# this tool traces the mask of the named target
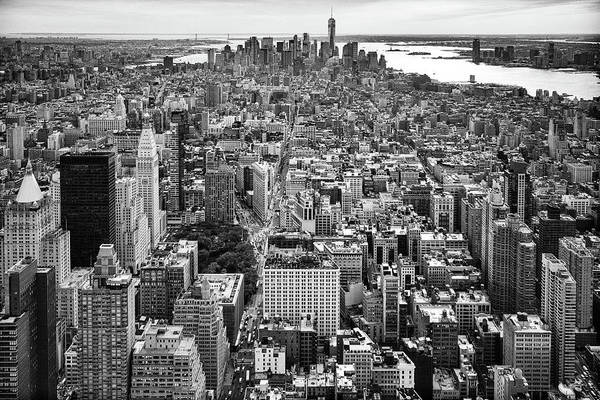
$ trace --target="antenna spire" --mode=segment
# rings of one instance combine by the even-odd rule
[[[331,18],[333,18],[333,6],[330,7],[331,13]]]

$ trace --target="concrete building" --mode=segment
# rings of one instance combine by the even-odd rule
[[[536,310],[535,284],[536,278],[536,246],[533,240],[533,233],[529,227],[521,221],[517,214],[508,214],[506,220],[499,220],[493,221],[490,241],[492,252],[491,262],[488,266],[488,284],[491,303],[497,313],[513,313],[519,311],[532,312]]]
[[[454,213],[454,196],[448,193],[443,192],[441,193],[432,193],[430,203],[430,217],[433,222],[434,227],[444,228],[448,232],[453,233],[455,228]]]
[[[131,364],[131,353],[134,342],[135,324],[135,309],[134,288],[131,275],[122,270],[113,244],[104,244],[100,247],[90,282],[79,293],[79,334],[80,340],[79,355],[81,374],[78,394],[83,399],[104,399],[127,398],[129,391],[129,372]]]
[[[317,334],[315,328],[315,323],[314,316],[310,315],[304,315],[298,325],[292,325],[284,321],[280,318],[272,318],[266,315],[259,325],[258,330],[259,339],[268,338],[272,338],[274,342],[284,347],[286,352],[286,366],[298,365],[300,368],[305,369],[317,362]]]
[[[524,377],[522,369],[516,368],[512,368],[508,366],[500,365],[494,365],[493,367],[494,389],[493,387],[494,400],[511,400],[520,395],[527,395],[529,391],[529,386],[526,377]]]
[[[57,296],[57,318],[64,320],[68,329],[70,327],[78,328],[79,324],[79,297],[81,291],[89,282],[92,271],[91,269],[75,269],[67,277],[57,288],[56,294]]]
[[[175,302],[181,293],[186,291],[192,283],[190,275],[190,260],[186,258],[178,257],[176,252],[174,252],[172,246],[168,248],[157,248],[140,269],[140,285],[139,289],[140,297],[140,314],[147,317],[155,319],[162,319],[168,321],[172,321]]]
[[[147,216],[152,249],[159,241],[163,234],[163,227],[161,223],[161,216],[159,190],[159,157],[153,131],[151,127],[143,127],[137,151],[136,166],[136,177],[139,193],[143,199],[143,212]]]
[[[373,365],[373,348],[371,345],[361,343],[356,340],[348,339],[344,339],[343,344],[343,354],[341,362],[344,364],[353,365],[356,373],[354,379],[354,383],[357,389],[361,390],[368,387],[371,383],[372,379]]]
[[[244,311],[244,274],[201,274],[197,277],[199,281],[206,279],[210,285],[211,289],[217,298],[217,300],[222,309],[224,324],[227,330],[227,336],[230,344],[235,343],[239,331],[242,318]]]
[[[558,256],[566,265],[572,277],[575,278],[577,295],[576,301],[577,319],[577,327],[581,329],[585,329],[592,326],[592,313],[593,309],[592,298],[592,273],[594,258],[591,252],[587,249],[583,240],[573,237],[564,237],[559,239],[559,245]]]
[[[415,387],[415,365],[405,353],[397,351],[392,351],[392,349],[383,347],[380,354],[373,356],[372,384],[380,386],[381,392],[381,399],[394,399],[396,394],[396,390],[404,388],[409,389]]]
[[[136,178],[125,177],[117,180],[115,184],[116,190],[116,244],[116,249],[122,268],[132,271],[133,274],[138,275],[141,264],[148,255],[150,251],[151,241],[148,220],[143,208],[144,199],[139,193]]]
[[[303,313],[312,313],[315,317],[318,336],[325,338],[334,336],[339,326],[340,310],[340,268],[329,260],[323,260],[312,254],[307,255],[268,259],[263,269],[263,310],[265,314],[281,317],[288,320],[293,324],[299,324]]]
[[[434,362],[441,367],[454,368],[459,365],[458,338],[458,322],[454,312],[451,307],[444,305],[426,305],[418,307],[418,311],[414,317],[417,325],[417,330],[418,336],[426,336],[430,338],[433,351]]]
[[[541,315],[547,323],[552,335],[552,383],[556,385],[574,377],[575,371],[575,341],[576,319],[576,283],[567,268],[564,262],[558,259],[553,254],[545,253],[542,256],[541,305]]]
[[[269,341],[267,337],[261,343],[257,343],[254,348],[254,370],[256,373],[267,372],[274,374],[285,374],[286,370],[286,351],[284,346],[277,345],[273,340]]]
[[[174,318],[174,324],[183,326],[184,335],[195,335],[195,341],[206,378],[206,390],[214,390],[215,398],[219,398],[222,394],[226,367],[229,357],[229,345],[226,334],[226,330],[223,320],[223,312],[216,295],[212,289],[208,281],[205,277],[181,295],[175,303]]]
[[[252,164],[253,176],[253,187],[252,208],[261,221],[264,222],[268,221],[269,217],[270,200],[271,196],[270,195],[273,184],[273,170],[269,163],[261,163],[257,162]]]
[[[207,170],[205,177],[205,185],[206,189],[205,196],[205,217],[207,222],[233,223],[235,218],[235,177],[234,172],[229,166],[221,165],[216,169]]]
[[[503,319],[503,338],[504,342],[503,349],[504,358],[503,363],[513,368],[521,369],[528,382],[530,391],[543,393],[551,388],[551,352],[552,333],[546,327],[538,315],[518,314],[504,314]]]
[[[142,335],[141,339],[134,344],[132,358],[131,385],[131,400],[138,400],[170,397],[174,399],[187,400],[204,400],[206,396],[205,378],[201,363],[193,336],[184,336],[182,326],[166,325],[154,322],[148,325]]]
[[[313,245],[321,252],[328,255],[335,264],[337,264],[340,270],[340,283],[343,288],[347,289],[349,284],[362,282],[363,254],[362,249],[355,243],[331,242],[322,244],[316,243]]]

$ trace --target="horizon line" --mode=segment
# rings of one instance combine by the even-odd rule
[[[542,35],[549,36],[579,35],[594,36],[600,36],[600,31],[596,33],[585,33],[585,32],[571,33],[566,32],[560,33],[546,33],[542,32],[536,33],[446,33],[340,33],[335,36],[517,36],[521,35],[526,36]],[[171,36],[182,35],[250,35],[267,34],[267,32],[195,32],[189,33],[185,32],[181,33],[161,33],[155,32],[151,33],[145,32],[0,32],[0,35],[144,35],[148,36],[155,35],[167,35]],[[293,35],[298,34],[298,32],[269,32],[270,35]],[[320,36],[326,36],[329,34],[325,32],[323,33],[313,33],[313,35]]]

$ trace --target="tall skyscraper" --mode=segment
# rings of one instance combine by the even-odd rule
[[[569,215],[561,213],[560,205],[555,204],[549,204],[546,211],[539,212],[539,223],[538,230],[539,234],[538,247],[538,260],[541,260],[541,253],[551,253],[558,257],[559,245],[559,239],[563,237],[570,237],[575,236],[577,232],[575,219]]]
[[[143,211],[143,199],[139,194],[136,179],[131,177],[124,177],[116,181],[116,249],[122,268],[132,271],[132,273],[137,275],[140,266],[150,252],[150,236],[147,216]]]
[[[138,190],[143,199],[143,204],[144,212],[147,216],[150,229],[151,246],[153,247],[159,242],[162,235],[161,218],[159,191],[159,157],[153,131],[151,127],[145,126],[142,130],[139,143],[136,164],[136,177],[138,186]]]
[[[577,327],[583,329],[590,328],[592,325],[593,298],[592,273],[594,258],[593,254],[587,249],[582,239],[572,237],[559,238],[559,257],[566,265],[569,271],[576,282],[577,296],[576,306],[577,310]]]
[[[150,322],[144,331],[140,339],[134,344],[132,360],[131,400],[143,400],[151,398],[164,398],[167,392],[173,399],[204,400],[206,395],[205,377],[193,336],[184,336],[183,331],[183,326],[166,325],[154,322]]]
[[[536,246],[533,240],[533,233],[527,225],[520,221],[519,214],[508,214],[506,220],[493,221],[491,236],[492,259],[489,266],[488,284],[492,306],[497,313],[514,313],[520,311],[535,312],[536,306],[535,286],[536,278]]]
[[[328,21],[328,37],[329,41],[328,41],[331,54],[333,57],[335,54],[335,44],[336,26],[336,22],[334,18],[333,17],[333,12],[332,10],[330,19]]]
[[[3,264],[0,271],[0,283],[2,283],[7,270],[24,258],[28,256],[39,261],[42,248],[42,239],[55,228],[55,221],[53,217],[53,205],[50,196],[45,196],[41,191],[32,171],[31,163],[28,163],[25,174],[16,198],[8,203],[4,213]],[[4,300],[4,296],[0,300],[1,304]],[[6,285],[2,285],[3,292]]]
[[[548,391],[551,386],[551,333],[538,315],[530,315],[523,313],[517,314],[505,314],[503,318],[504,356],[504,364],[512,367],[521,369],[529,384],[529,390],[538,394]]]
[[[480,43],[480,39],[475,39],[473,40],[472,51],[472,62],[477,63],[481,62]]]
[[[263,310],[265,314],[281,317],[288,320],[293,324],[298,324],[304,314],[309,313],[315,315],[317,334],[323,338],[334,336],[339,327],[340,315],[340,271],[337,265],[328,260],[322,260],[311,254],[299,256],[291,256],[287,258],[268,259],[264,268]]]
[[[556,385],[574,377],[575,371],[576,292],[576,283],[567,268],[564,262],[558,259],[553,254],[545,253],[542,255],[541,308],[541,315],[547,323],[552,334],[552,383]]]
[[[182,110],[172,111],[171,117],[170,134],[165,140],[165,146],[170,150],[169,167],[169,178],[170,182],[169,199],[169,210],[175,212],[184,210],[185,206],[184,189],[184,167],[185,155],[184,140],[189,128],[188,124],[187,111]]]
[[[263,223],[267,222],[269,218],[269,202],[271,197],[270,194],[273,182],[273,168],[267,163],[257,163],[252,164],[253,174],[253,196],[252,205],[255,213]]]
[[[89,152],[80,154],[68,153],[60,157],[61,185],[61,223],[63,228],[71,231],[71,248],[78,250],[71,252],[71,263],[74,268],[92,266],[99,246],[104,243],[116,243],[115,172],[115,154],[110,152]]]
[[[57,378],[56,319],[56,281],[53,268],[38,268],[37,260],[31,257],[25,257],[10,268],[6,273],[6,289],[7,295],[6,314],[0,318],[0,383],[0,399],[57,399]]]
[[[20,161],[24,159],[24,148],[25,130],[24,126],[12,126],[7,129],[6,138],[8,147],[10,150],[10,160]]]
[[[504,197],[511,213],[517,213],[522,222],[529,223],[532,215],[532,185],[529,172],[527,171],[528,165],[522,158],[517,158],[510,161],[508,170],[504,177],[505,193]]]
[[[205,177],[205,216],[207,222],[233,223],[235,215],[235,176],[233,170],[229,167],[225,165],[221,165],[216,169],[207,170]]]
[[[121,270],[114,244],[101,244],[89,284],[79,292],[79,358],[81,375],[80,380],[80,399],[128,399],[128,394],[132,348],[134,343],[135,327],[135,291],[131,275]]]
[[[226,335],[226,329],[224,325],[222,309],[215,294],[211,289],[210,284],[206,279],[203,279],[176,300],[174,315],[174,324],[183,326],[184,335],[195,335],[195,341],[206,378],[206,389],[215,391],[215,398],[220,398],[223,388],[226,365],[229,357],[229,345]]]

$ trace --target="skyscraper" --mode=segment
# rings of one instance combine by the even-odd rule
[[[116,181],[116,248],[119,259],[123,268],[137,274],[140,266],[150,252],[150,236],[147,216],[143,213],[143,199],[139,194],[136,179],[131,177],[124,177]]]
[[[165,140],[165,146],[170,150],[169,169],[170,190],[169,191],[169,210],[175,212],[184,210],[185,206],[185,199],[183,190],[184,184],[184,167],[185,155],[184,140],[189,128],[188,124],[187,111],[182,110],[172,111],[171,117],[170,134]]]
[[[235,176],[233,170],[229,167],[225,165],[221,165],[216,169],[211,169],[206,172],[205,179],[205,213],[207,222],[233,223],[235,215]]]
[[[472,62],[477,63],[481,62],[480,43],[480,39],[475,39],[473,40],[472,51]]]
[[[153,131],[151,127],[145,126],[142,130],[139,143],[136,164],[136,177],[138,186],[138,190],[143,199],[143,204],[144,212],[147,216],[150,229],[151,246],[154,247],[160,240],[162,234],[159,192],[159,157]]]
[[[492,306],[497,313],[514,313],[518,311],[534,312],[536,308],[535,284],[536,278],[536,246],[533,240],[533,233],[527,225],[521,222],[517,214],[508,214],[506,220],[493,221],[491,236],[492,260],[489,266],[488,284]]]
[[[124,399],[128,397],[131,353],[134,342],[135,327],[134,288],[131,275],[121,270],[114,244],[102,244],[99,248],[97,259],[89,284],[80,291],[79,302],[79,359],[81,372],[79,396],[83,399]]]
[[[333,12],[332,10],[330,19],[328,21],[328,28],[329,48],[331,53],[331,57],[335,55],[335,44],[336,26],[336,22],[334,18],[333,17]]]
[[[222,394],[226,366],[229,355],[229,344],[227,340],[223,317],[222,309],[215,294],[211,289],[210,284],[206,279],[203,279],[179,297],[175,303],[174,324],[183,326],[183,332],[187,335],[194,335],[199,357],[202,363],[206,379],[206,389],[215,391],[215,398],[219,398]]]
[[[505,193],[504,197],[511,213],[517,213],[522,222],[529,223],[532,215],[532,186],[529,172],[527,171],[528,165],[522,158],[517,158],[510,161],[508,170],[505,174]]]
[[[592,325],[593,298],[592,273],[594,258],[592,254],[586,247],[583,240],[573,237],[564,237],[559,240],[559,257],[566,265],[571,275],[576,280],[577,298],[576,304],[577,318],[577,327],[584,329],[591,327]]]
[[[56,314],[56,298],[54,268],[37,268],[37,260],[31,257],[25,257],[10,268],[6,274],[7,302],[5,315],[0,318],[0,389],[0,399],[56,399],[57,391]]]
[[[46,235],[54,230],[55,222],[53,215],[53,205],[50,196],[45,196],[41,191],[32,171],[31,163],[28,163],[25,174],[16,198],[8,203],[4,215],[3,265],[0,266],[0,284],[2,283],[7,270],[24,258],[28,256],[39,261],[42,248],[42,240]],[[0,300],[1,304],[4,300],[4,296]],[[0,288],[4,291],[5,285]]]
[[[25,135],[24,126],[12,126],[7,129],[6,138],[8,146],[10,150],[10,159],[17,161],[20,161],[24,159],[24,143]]]
[[[78,250],[71,253],[71,263],[74,268],[92,266],[99,247],[102,243],[115,243],[116,239],[115,174],[115,157],[113,152],[88,152],[79,154],[69,153],[60,157],[61,185],[61,223],[63,228],[71,231],[71,248]]]
[[[541,308],[541,315],[547,323],[552,333],[552,383],[556,385],[574,377],[575,371],[575,341],[576,319],[576,283],[567,268],[564,262],[558,259],[553,254],[546,253],[542,254]]]
[[[273,173],[272,167],[267,163],[257,163],[252,164],[253,174],[253,193],[254,191],[252,202],[253,209],[255,213],[263,223],[267,222],[269,218],[269,208],[270,192],[272,187]]]

